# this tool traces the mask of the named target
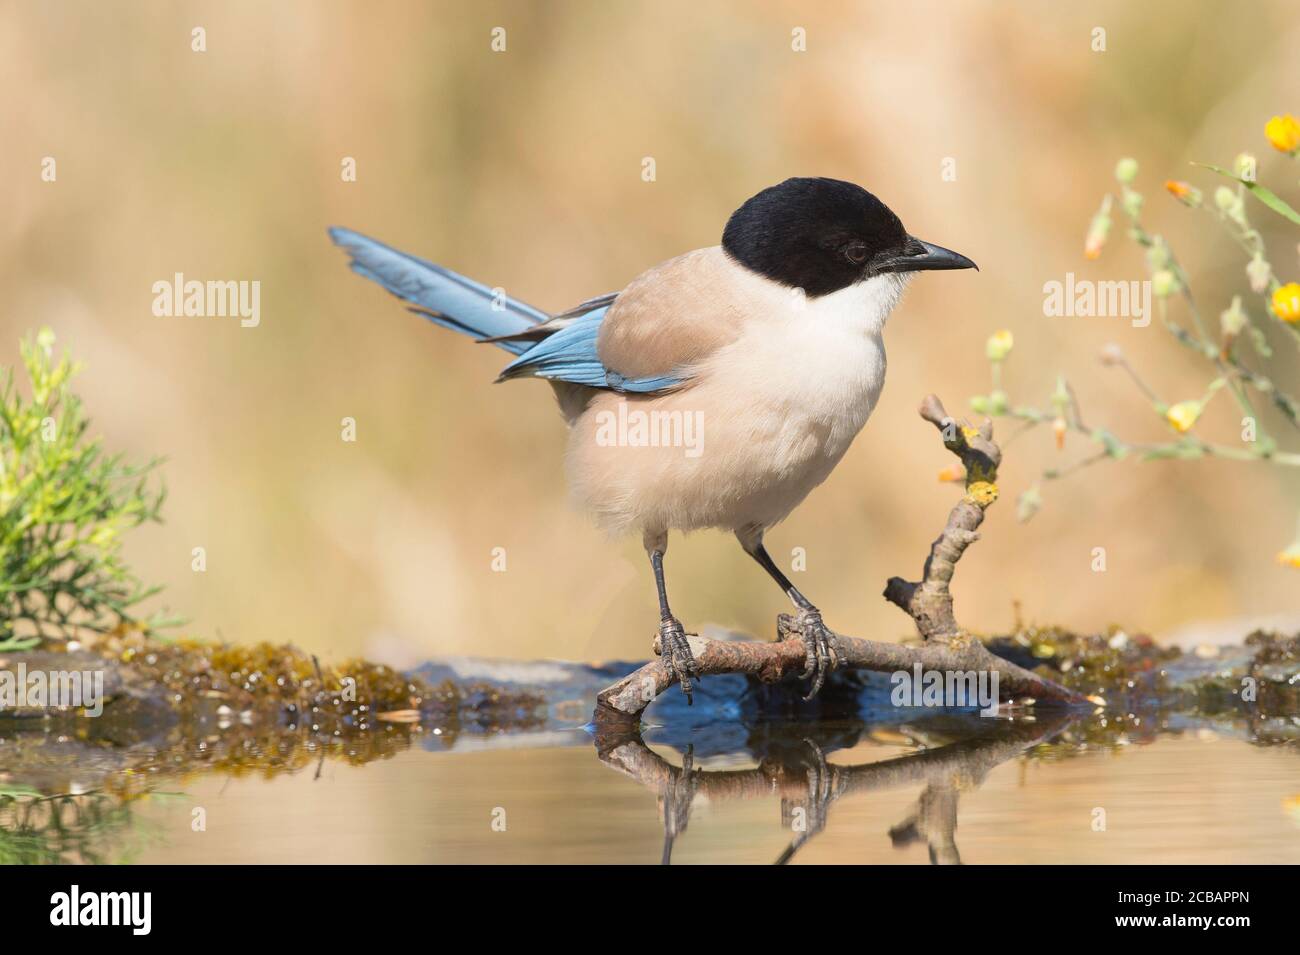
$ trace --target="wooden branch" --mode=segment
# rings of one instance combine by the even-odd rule
[[[911,615],[924,640],[964,641],[968,638],[956,622],[949,585],[958,562],[968,546],[979,538],[977,531],[983,521],[985,509],[997,499],[997,470],[1001,461],[1001,450],[992,440],[992,424],[986,420],[978,430],[965,421],[958,422],[949,416],[936,396],[928,395],[919,409],[920,415],[939,430],[945,445],[961,462],[965,470],[966,494],[951,511],[945,528],[931,548],[920,582],[911,582],[895,576],[887,582],[884,597]]]
[[[957,456],[965,469],[966,493],[951,512],[943,532],[933,544],[920,581],[912,582],[896,577],[889,579],[883,596],[910,614],[925,642],[920,647],[834,635],[839,666],[884,672],[909,671],[919,664],[925,671],[981,671],[998,674],[1002,699],[1065,705],[1088,703],[1085,697],[994,655],[957,625],[949,585],[957,564],[967,547],[976,540],[985,509],[997,499],[996,476],[1002,453],[993,440],[990,421],[977,428],[949,417],[937,396],[928,395],[920,407],[920,415],[940,430],[945,446]],[[806,654],[798,617],[784,614],[778,618],[778,641],[774,643],[706,640],[690,634],[687,638],[701,674],[742,673],[770,683],[804,670]],[[645,707],[678,679],[656,659],[599,693],[594,720],[598,726],[636,723]]]

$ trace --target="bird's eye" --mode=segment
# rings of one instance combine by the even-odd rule
[[[848,261],[855,265],[861,265],[867,260],[867,250],[864,244],[858,243],[854,243],[848,245],[843,248],[843,254]]]

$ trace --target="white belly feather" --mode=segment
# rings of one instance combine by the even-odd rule
[[[611,530],[767,527],[781,520],[827,477],[872,413],[883,386],[886,364],[881,334],[885,320],[901,294],[905,282],[889,274],[808,302],[779,287],[755,290],[768,298],[768,307],[747,321],[739,338],[706,359],[696,370],[691,385],[669,395],[630,399],[610,393],[598,395],[572,429],[569,453],[570,478],[576,495]],[[597,426],[620,413],[619,403],[626,403],[625,413],[658,413],[660,420],[679,420],[689,416],[699,425],[697,447],[635,446],[610,440]]]

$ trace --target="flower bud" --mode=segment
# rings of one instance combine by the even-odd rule
[[[1057,376],[1056,384],[1051,399],[1052,404],[1057,410],[1059,415],[1071,402],[1071,397],[1069,389],[1064,376]]]
[[[1012,350],[1014,343],[1013,335],[1009,330],[1003,329],[996,332],[988,338],[986,345],[986,354],[990,361],[1001,362],[1009,355]]]
[[[1247,274],[1251,290],[1257,294],[1264,294],[1268,290],[1272,276],[1271,265],[1263,259],[1262,254],[1257,253],[1252,260],[1246,267]]]
[[[1220,314],[1220,322],[1223,335],[1230,340],[1236,337],[1245,327],[1247,323],[1247,317],[1241,306],[1240,296],[1234,296],[1230,307]]]
[[[1176,275],[1168,269],[1162,269],[1155,272],[1152,276],[1152,291],[1158,298],[1165,298],[1179,291],[1180,285]]]
[[[1157,239],[1154,245],[1148,248],[1146,255],[1148,267],[1151,271],[1156,271],[1166,268],[1170,261],[1170,257],[1168,249],[1163,240]]]
[[[1086,259],[1093,260],[1098,259],[1107,239],[1111,227],[1110,208],[1111,198],[1107,195],[1098,211],[1091,220],[1085,243],[1084,255]]]
[[[1125,360],[1123,352],[1119,345],[1114,343],[1108,343],[1101,350],[1099,358],[1103,366],[1111,366],[1123,364]]]
[[[1185,205],[1194,208],[1201,206],[1202,196],[1200,190],[1183,181],[1169,180],[1164,184],[1167,191]]]
[[[1020,522],[1025,522],[1031,519],[1043,505],[1039,486],[1035,484],[1018,496],[1017,511],[1017,517]]]
[[[1135,179],[1138,172],[1138,164],[1135,159],[1126,157],[1119,160],[1115,168],[1115,176],[1118,181],[1126,185],[1131,184]]]
[[[1239,179],[1249,182],[1255,182],[1257,177],[1257,161],[1255,156],[1250,153],[1244,152],[1237,155],[1234,161],[1234,171]]]

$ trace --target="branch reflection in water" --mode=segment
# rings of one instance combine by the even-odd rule
[[[886,831],[897,848],[924,840],[933,864],[961,864],[956,838],[959,793],[978,788],[992,769],[1053,739],[1076,720],[1066,713],[993,720],[976,717],[936,717],[890,728],[943,741],[913,754],[853,765],[829,762],[826,752],[854,747],[880,724],[811,724],[757,728],[748,747],[758,766],[748,770],[708,770],[696,767],[693,747],[687,746],[679,767],[652,750],[637,733],[597,735],[596,752],[604,763],[656,793],[664,829],[663,864],[669,864],[675,842],[687,829],[693,804],[699,796],[711,801],[780,798],[780,825],[794,834],[775,864],[784,864],[825,828],[831,807],[841,798],[917,784],[925,786],[910,813]]]

